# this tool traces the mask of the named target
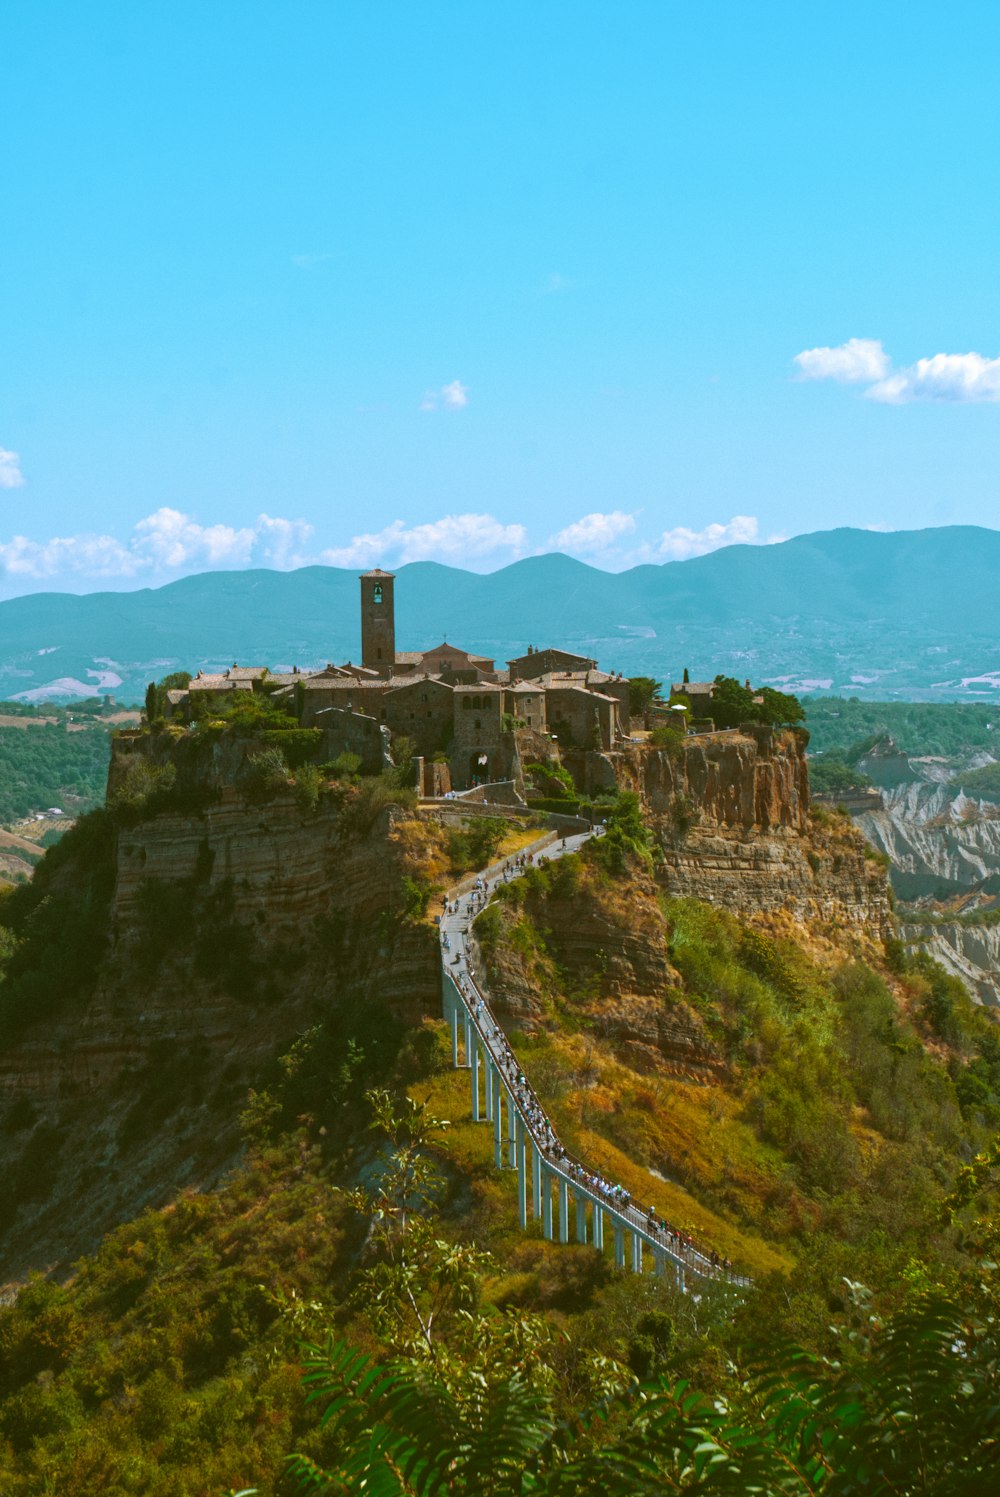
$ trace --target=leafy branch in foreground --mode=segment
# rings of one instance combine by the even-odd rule
[[[818,1356],[792,1345],[771,1346],[734,1371],[732,1397],[709,1399],[683,1380],[636,1383],[615,1363],[594,1357],[581,1414],[560,1420],[556,1415],[556,1335],[542,1319],[521,1312],[485,1313],[480,1290],[491,1260],[472,1245],[455,1245],[441,1237],[434,1219],[441,1182],[428,1149],[441,1124],[408,1098],[399,1105],[385,1092],[372,1092],[374,1124],[391,1146],[373,1185],[355,1190],[349,1199],[369,1220],[372,1261],[360,1271],[355,1301],[392,1354],[381,1363],[334,1337],[304,1348],[308,1401],[322,1407],[322,1425],[336,1456],[327,1470],[303,1455],[291,1458],[289,1470],[303,1492],[369,1493],[376,1497],[594,1497],[671,1492],[888,1497],[948,1493],[950,1497],[973,1497],[1000,1484],[1000,1344],[992,1261],[980,1261],[977,1277],[948,1294],[937,1288],[919,1293],[907,1309],[884,1323],[872,1314],[865,1288],[849,1284],[855,1323],[841,1332],[837,1358]],[[956,1209],[982,1185],[995,1161],[993,1155],[980,1158]]]

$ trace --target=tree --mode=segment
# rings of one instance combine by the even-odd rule
[[[716,728],[734,728],[741,724],[758,722],[770,726],[790,725],[804,721],[804,710],[796,697],[766,687],[756,690],[748,685],[741,685],[737,679],[720,675],[715,676],[715,690],[708,709]]]
[[[851,1285],[858,1323],[842,1333],[837,1357],[815,1356],[793,1345],[771,1345],[738,1370],[733,1396],[708,1399],[684,1381],[656,1380],[620,1385],[568,1425],[556,1426],[547,1392],[509,1362],[485,1385],[475,1336],[453,1352],[450,1373],[399,1358],[380,1367],[339,1341],[310,1351],[306,1374],[311,1399],[326,1403],[324,1421],[336,1436],[337,1469],[327,1473],[299,1456],[291,1464],[303,1490],[465,1497],[487,1492],[492,1497],[598,1497],[676,1492],[736,1494],[870,1494],[874,1497],[969,1497],[997,1489],[1000,1473],[1000,1343],[995,1316],[981,1315],[969,1299],[930,1291],[884,1324],[872,1315],[862,1286]]]
[[[663,683],[647,676],[633,676],[629,682],[629,709],[632,716],[640,717],[652,707],[663,705]]]

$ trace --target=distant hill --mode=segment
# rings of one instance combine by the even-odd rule
[[[1000,696],[1000,533],[968,526],[886,534],[846,529],[801,536],[774,546],[732,546],[704,557],[610,574],[558,554],[528,558],[485,576],[424,561],[397,570],[397,647],[430,647],[443,637],[503,661],[531,644],[558,642],[597,656],[607,667],[669,679],[688,666],[695,679],[726,672],[807,692],[880,698],[993,699]],[[288,573],[261,571],[203,573],[156,589],[87,595],[37,594],[0,603],[0,697],[38,700],[112,691],[123,701],[139,700],[148,680],[176,669],[216,668],[234,661],[309,666],[359,656],[356,571],[310,567]]]

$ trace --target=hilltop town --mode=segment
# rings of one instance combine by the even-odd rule
[[[598,669],[596,660],[555,647],[533,648],[498,669],[494,660],[469,652],[445,640],[431,650],[399,651],[396,647],[394,574],[377,568],[360,576],[361,662],[327,666],[320,671],[273,671],[266,666],[233,666],[222,674],[197,674],[186,688],[166,692],[165,715],[171,722],[195,722],[231,701],[234,693],[262,693],[294,714],[301,727],[323,729],[325,757],[332,760],[344,752],[358,755],[364,772],[378,772],[391,758],[391,740],[406,738],[419,762],[420,790],[435,796],[489,782],[516,778],[521,757],[547,757],[553,737],[563,748],[612,749],[628,739],[630,731],[630,680]]]

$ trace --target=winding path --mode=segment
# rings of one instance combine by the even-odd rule
[[[517,1170],[520,1225],[527,1229],[529,1188],[533,1217],[541,1222],[545,1238],[567,1243],[571,1236],[571,1198],[573,1239],[603,1251],[606,1231],[610,1225],[616,1267],[643,1271],[645,1250],[650,1251],[655,1271],[663,1273],[672,1266],[678,1286],[685,1289],[687,1274],[749,1286],[750,1280],[735,1273],[723,1260],[696,1247],[689,1237],[663,1224],[653,1212],[640,1210],[621,1187],[573,1158],[561,1145],[494,1014],[484,980],[472,967],[470,940],[474,919],[486,906],[498,883],[517,876],[512,867],[515,857],[543,861],[578,851],[595,832],[588,831],[559,838],[550,833],[484,871],[470,888],[452,890],[440,921],[443,1009],[451,1030],[453,1066],[470,1070],[472,1118],[493,1123],[495,1166]]]

